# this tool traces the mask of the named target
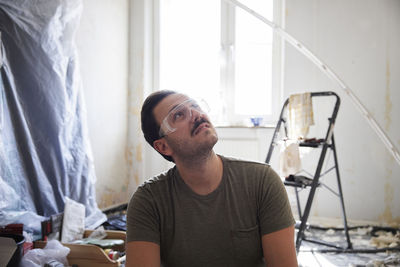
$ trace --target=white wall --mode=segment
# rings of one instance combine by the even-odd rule
[[[395,118],[400,111],[400,52],[398,48],[400,44],[400,2],[395,0],[391,1],[363,1],[353,0],[349,1],[309,0],[305,1],[287,0],[285,13],[286,17],[286,30],[309,48],[337,73],[342,80],[351,88],[392,140],[397,148],[400,148],[400,120]],[[302,55],[290,45],[286,45],[284,89],[285,98],[293,92],[332,90],[341,96],[342,102],[337,121],[335,132],[346,207],[349,218],[362,220],[400,222],[400,167],[394,160],[383,144],[349,99],[339,87],[325,76]],[[332,200],[320,191],[314,206],[313,215],[326,216],[339,216],[339,210],[331,204]]]
[[[81,18],[80,27],[77,33],[76,41],[80,58],[81,73],[88,117],[88,124],[97,178],[96,190],[98,203],[101,208],[108,207],[118,203],[127,202],[128,195],[127,188],[128,184],[127,177],[127,164],[125,154],[127,134],[128,55],[128,0],[83,0],[83,12]]]
[[[297,39],[304,44],[337,73],[342,80],[351,88],[385,131],[397,147],[400,148],[400,121],[395,118],[400,111],[400,71],[400,32],[397,28],[400,24],[400,1],[361,1],[353,0],[349,1],[309,0],[304,1],[286,0],[284,11],[286,30]],[[286,43],[284,66],[284,99],[291,94],[309,91],[335,91],[342,99],[335,129],[335,137],[347,215],[350,220],[362,220],[380,222],[400,222],[400,167],[394,160],[378,137],[339,86],[328,78],[305,57],[290,45]],[[264,161],[272,134],[273,129],[262,129],[218,128],[220,140],[216,147],[217,152],[227,155]],[[340,217],[341,212],[338,199],[323,188],[317,192],[313,205],[311,216],[334,218]],[[147,146],[147,155],[152,163],[145,167],[146,177],[155,174],[170,166]],[[312,173],[316,170],[310,166],[317,162],[318,154],[313,153],[308,160],[303,161],[303,167]],[[328,185],[336,189],[335,177],[332,172],[324,178]],[[327,110],[325,103],[315,106],[316,117]],[[277,158],[273,158],[273,168],[278,169]],[[291,203],[295,204],[294,196],[289,189]],[[304,207],[307,191],[303,191],[302,198]],[[326,158],[332,163],[332,156]]]
[[[358,0],[344,1],[312,0],[286,0],[284,12],[287,31],[309,48],[337,73],[354,92],[388,134],[396,146],[400,149],[400,120],[395,118],[400,111],[400,56],[398,48],[400,44],[400,2],[395,0],[389,1]],[[82,76],[87,103],[89,126],[97,176],[97,192],[99,204],[104,207],[127,200],[127,162],[125,157],[127,124],[128,36],[128,0],[84,0],[84,8],[77,40],[81,61]],[[295,92],[333,90],[341,96],[342,102],[335,130],[335,135],[347,211],[349,219],[392,222],[400,222],[400,167],[393,159],[372,129],[337,85],[326,77],[307,59],[287,43],[285,50],[283,94],[285,98]],[[264,161],[273,129],[219,128],[220,141],[215,150],[226,155]],[[312,216],[338,217],[340,209],[325,190],[318,193],[312,212]],[[148,178],[171,166],[146,144],[144,178]]]

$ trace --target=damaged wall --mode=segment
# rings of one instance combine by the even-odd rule
[[[400,23],[400,2],[395,0],[387,1],[364,1],[354,0],[348,1],[308,0],[300,2],[292,0],[285,0],[285,18],[286,30],[309,48],[329,66],[346,82],[383,128],[398,148],[400,148],[400,121],[395,116],[400,113],[400,74],[400,33],[397,28]],[[83,0],[84,6],[77,42],[80,55],[82,77],[86,98],[89,128],[94,156],[97,179],[97,196],[100,207],[106,207],[119,203],[129,200],[128,162],[125,156],[126,149],[131,158],[136,157],[135,149],[127,150],[128,112],[128,62],[130,55],[128,49],[129,0]],[[290,45],[286,43],[284,61],[284,85],[283,92],[285,98],[294,93],[310,91],[333,90],[341,96],[342,102],[335,130],[337,148],[348,219],[388,222],[400,222],[400,167],[393,159],[366,121],[339,87],[329,79],[306,58]],[[340,217],[340,208],[326,191],[318,193],[311,215],[326,217]],[[148,178],[170,165],[144,143],[144,177],[134,177],[141,181]],[[221,145],[217,147],[223,153],[224,140],[221,140]]]
[[[96,188],[99,207],[103,208],[126,202],[129,197],[128,188],[127,165],[125,154],[127,135],[128,57],[128,0],[83,0],[83,11],[76,40],[80,58],[81,72],[87,108],[89,131],[92,147],[97,180]]]
[[[400,47],[400,33],[397,28],[400,23],[400,1],[349,1],[309,0],[300,2],[293,0],[286,0],[284,9],[285,25],[287,32],[304,44],[332,69],[353,91],[374,117],[398,148],[400,148],[400,120],[395,119],[396,114],[400,114],[400,89],[400,53],[396,47]],[[400,223],[400,168],[374,131],[339,86],[327,77],[308,59],[289,44],[284,46],[284,71],[283,92],[285,100],[290,94],[308,91],[335,91],[342,99],[335,129],[335,138],[347,216],[351,220],[390,223]],[[234,147],[245,147],[248,142],[257,143],[262,147],[265,138],[272,136],[273,128],[264,136],[258,136],[253,140],[250,134],[246,144],[239,135],[234,136],[240,129],[219,128],[220,140],[216,147],[217,152],[226,155],[240,157],[248,157],[247,149],[243,152],[230,149]],[[338,198],[325,189],[317,190],[311,213],[313,217],[341,218],[341,211]],[[145,171],[144,179],[156,174],[169,165],[147,145],[145,149],[149,159]],[[327,178],[327,184],[336,189],[335,178],[332,173]],[[259,156],[258,161],[264,161],[266,156]],[[306,195],[302,194],[304,208]],[[304,162],[305,168],[312,164]],[[295,204],[294,195],[290,201]],[[321,105],[313,113],[318,113]],[[289,193],[293,191],[288,187]]]
[[[285,2],[286,30],[303,43],[337,73],[340,78],[349,86],[386,132],[396,147],[400,149],[400,120],[396,119],[396,114],[400,114],[400,53],[398,47],[400,47],[400,1],[327,1],[309,0],[300,2],[289,0]],[[284,83],[285,98],[294,92],[304,91],[333,90],[341,96],[342,101],[337,120],[335,131],[338,156],[347,213],[350,219],[400,223],[400,167],[394,160],[378,137],[342,90],[318,70],[313,64],[290,45],[286,45]],[[326,217],[340,216],[339,206],[333,205],[334,201],[325,190],[323,194],[319,192],[315,201],[312,215]]]

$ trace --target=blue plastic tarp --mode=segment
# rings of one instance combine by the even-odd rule
[[[77,51],[74,42],[74,35],[78,27],[82,8],[82,0],[0,0],[1,66],[0,91],[0,226],[12,223],[23,223],[27,229],[36,232],[40,231],[40,221],[51,215],[63,212],[65,196],[86,205],[86,227],[92,229],[104,222],[107,218],[98,208],[95,195],[95,183],[96,179],[87,128],[82,85],[79,75]]]

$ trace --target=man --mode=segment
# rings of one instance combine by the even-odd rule
[[[156,266],[175,267],[204,266],[208,267],[239,266],[249,267],[256,266],[297,266],[294,244],[294,221],[283,184],[278,176],[268,165],[232,159],[215,154],[213,148],[218,139],[216,131],[201,105],[185,95],[170,91],[159,91],[150,95],[144,102],[141,113],[142,129],[147,142],[165,158],[175,163],[175,167],[141,185],[133,196],[129,204],[127,216],[127,266],[151,267]]]

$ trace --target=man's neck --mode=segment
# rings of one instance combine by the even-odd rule
[[[211,150],[211,154],[207,157],[200,159],[196,161],[176,161],[177,168],[182,178],[187,185],[196,193],[200,195],[206,195],[212,192],[217,188],[220,183],[222,179],[223,169],[222,159]]]

